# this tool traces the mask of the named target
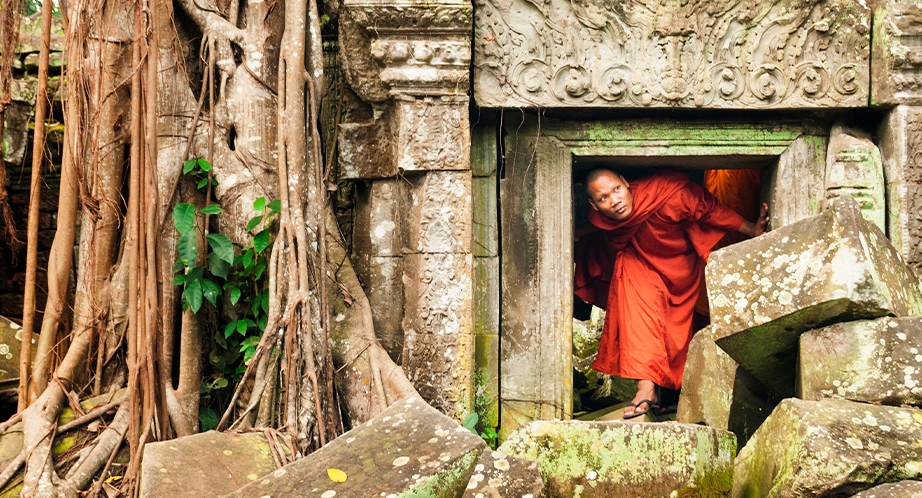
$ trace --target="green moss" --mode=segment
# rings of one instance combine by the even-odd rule
[[[453,498],[461,495],[468,484],[469,477],[475,464],[479,460],[483,449],[477,449],[457,459],[439,473],[425,478],[399,495],[400,498]]]

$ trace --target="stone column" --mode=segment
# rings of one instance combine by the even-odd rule
[[[878,106],[894,106],[882,123],[878,132],[883,163],[887,205],[887,236],[918,275],[922,275],[922,190],[922,118],[922,60],[918,57],[919,51],[917,41],[922,33],[922,1],[883,1],[876,7],[873,30],[871,90],[871,103]]]
[[[472,23],[470,2],[455,0],[415,3],[404,1],[385,4],[368,0],[347,0],[345,4],[352,21],[364,30],[365,47],[354,47],[344,57],[368,57],[361,63],[360,90],[375,98],[373,122],[343,125],[341,146],[343,169],[349,178],[372,179],[364,204],[357,209],[356,234],[372,252],[362,272],[373,308],[376,329],[423,397],[436,408],[459,419],[473,410],[474,311],[472,304],[473,259],[472,250],[472,201],[471,142],[468,118],[470,46]],[[375,244],[378,231],[388,240],[383,246]],[[357,253],[367,248],[357,245]],[[355,55],[356,48],[365,55]]]

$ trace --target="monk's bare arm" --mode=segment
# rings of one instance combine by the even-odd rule
[[[739,230],[739,232],[750,237],[754,237],[764,234],[767,223],[770,219],[768,215],[768,205],[764,202],[761,207],[759,218],[755,223],[747,221],[744,221]]]

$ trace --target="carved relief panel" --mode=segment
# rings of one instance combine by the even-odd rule
[[[844,0],[774,0],[741,2],[724,0],[477,0],[475,12],[474,65],[475,99],[483,107],[698,107],[731,108],[862,107],[868,104],[869,85],[870,11],[863,3]]]
[[[904,104],[917,105],[922,104],[922,5],[918,2],[892,2],[881,3],[877,8],[874,18],[873,76],[872,102],[877,105],[896,104]]]

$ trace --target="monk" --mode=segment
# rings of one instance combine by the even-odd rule
[[[586,185],[590,205],[588,220],[599,231],[580,238],[577,248],[576,294],[588,302],[607,310],[598,355],[592,367],[602,373],[639,380],[636,396],[624,411],[624,418],[638,417],[657,406],[657,386],[678,389],[681,385],[688,348],[693,333],[692,319],[706,260],[712,248],[728,232],[737,231],[749,237],[762,235],[769,220],[767,204],[763,204],[757,221],[753,223],[721,204],[709,193],[680,173],[663,173],[629,183],[619,174],[606,169],[595,169],[588,174]]]

